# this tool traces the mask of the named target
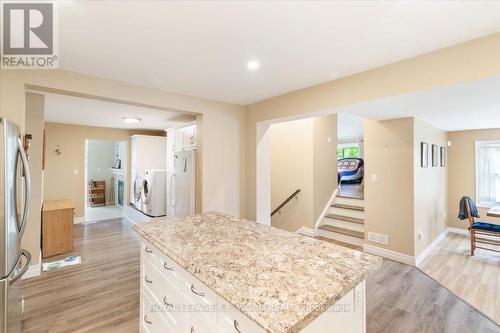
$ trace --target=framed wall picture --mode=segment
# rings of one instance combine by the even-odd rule
[[[442,167],[446,167],[446,147],[442,146],[440,148],[440,166]]]
[[[437,167],[438,165],[438,157],[439,159],[438,152],[438,146],[433,144],[432,147],[432,167]]]
[[[421,167],[426,168],[428,167],[428,144],[424,142],[421,142]]]

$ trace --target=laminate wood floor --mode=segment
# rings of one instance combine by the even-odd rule
[[[23,332],[37,333],[114,332],[138,332],[139,302],[139,252],[139,236],[131,229],[132,224],[126,219],[115,219],[91,224],[80,224],[75,226],[74,254],[82,256],[82,264],[59,269],[51,272],[45,272],[40,276],[23,281],[23,292],[25,300],[25,313],[23,323]],[[48,262],[61,259],[70,254],[49,258]]]
[[[498,324],[500,324],[500,254],[494,252],[477,249],[474,256],[470,256],[470,241],[465,235],[453,234],[448,234],[425,259],[419,266],[420,269],[444,286],[456,295],[482,312]]]
[[[82,256],[82,264],[44,273],[40,276],[23,281],[25,300],[25,313],[23,323],[23,333],[72,333],[76,332],[109,333],[137,333],[139,320],[139,237],[131,230],[132,224],[123,218],[90,224],[75,226],[75,254]],[[455,332],[460,333],[499,333],[500,328],[414,267],[385,260],[382,267],[367,280],[367,333]]]

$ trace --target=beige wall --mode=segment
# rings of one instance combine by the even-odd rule
[[[448,190],[447,167],[441,167],[439,162],[438,167],[432,167],[431,150],[431,145],[434,144],[438,146],[438,157],[440,147],[446,147],[447,141],[447,133],[432,126],[418,119],[414,119],[414,228],[415,256],[417,256],[435,239],[447,228]],[[429,144],[429,167],[425,168],[421,168],[420,151],[420,142],[425,142]],[[421,238],[419,240],[419,234],[421,234]]]
[[[468,195],[476,201],[475,176],[475,141],[490,140],[500,140],[500,129],[486,129],[484,130],[478,130],[456,131],[448,132],[448,138],[451,142],[451,147],[448,148],[448,164],[449,180],[448,191],[449,195],[448,199],[449,223],[449,227],[464,228],[468,227],[468,221],[462,221],[457,218],[459,201],[462,196]],[[499,219],[487,217],[486,213],[488,209],[484,208],[479,208],[479,212],[481,217],[481,221],[496,223],[500,223]]]
[[[16,122],[24,129],[25,94],[26,88],[70,94],[151,107],[162,109],[172,109],[203,114],[202,199],[203,211],[215,210],[222,211],[235,215],[240,215],[244,210],[244,192],[240,192],[240,185],[244,178],[243,151],[245,139],[244,134],[244,107],[232,104],[213,101],[207,99],[184,95],[128,83],[62,70],[1,70],[0,75],[0,115],[5,116]]]
[[[348,105],[358,102],[430,89],[443,86],[500,75],[500,33],[492,35],[425,54],[337,80],[292,92],[272,98],[247,106],[246,119],[246,197],[246,216],[251,219],[255,219],[256,213],[256,131],[258,122],[304,114],[311,116],[317,115],[322,112],[331,112],[337,107]]]
[[[313,221],[317,221],[337,186],[337,157],[336,153],[337,143],[337,115],[314,117],[313,150]]]
[[[29,213],[29,219],[23,239],[23,247],[29,251],[32,255],[32,265],[39,264],[40,258],[41,211],[43,198],[43,194],[41,185],[43,180],[42,160],[43,152],[43,135],[45,123],[44,120],[44,96],[40,94],[26,93],[26,118],[25,129],[26,133],[31,134],[33,139],[32,139],[29,151],[29,162],[32,184],[39,184],[39,186],[32,186],[31,197],[31,205]]]
[[[365,120],[365,173],[366,177],[365,184],[365,233],[371,232],[388,235],[388,246],[366,240],[367,244],[385,248],[409,255],[414,255],[414,230],[413,226],[414,210],[413,161],[414,155],[414,145],[413,136],[414,124],[413,117],[393,120],[381,121]],[[371,175],[376,175],[378,181],[372,182]]]
[[[157,135],[163,136],[165,131],[150,131],[118,129],[51,123],[47,122],[45,125],[46,131],[46,164],[44,178],[44,200],[54,200],[67,198],[72,200],[75,206],[75,213],[76,217],[83,217],[85,204],[85,182],[84,178],[85,158],[85,139],[127,141],[128,143],[128,154],[127,159],[130,164],[130,136],[134,134]],[[62,155],[58,156],[54,153],[58,144]],[[127,177],[130,187],[130,173]],[[128,172],[130,172],[130,165],[128,165]],[[125,193],[128,197],[129,190]]]
[[[299,199],[293,201],[284,207],[281,215],[275,215],[272,219],[272,225],[284,229],[295,232],[303,227],[314,229],[315,223],[321,214],[337,186],[336,151],[337,115],[330,115],[272,124],[269,130],[271,137],[271,209],[274,209],[296,190],[300,189]]]
[[[281,214],[275,214],[271,221],[273,226],[294,232],[303,227],[314,228],[313,213],[313,133],[314,119],[307,119],[285,122],[271,125],[270,129],[271,141],[271,206],[273,210],[297,189],[301,190],[298,199],[294,199],[281,210]]]

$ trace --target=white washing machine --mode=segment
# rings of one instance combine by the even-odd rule
[[[132,194],[131,202],[135,208],[141,211],[142,211],[142,195],[143,177],[139,175],[136,175],[133,183]]]
[[[142,212],[151,217],[166,216],[166,170],[145,170],[144,177],[142,184]]]

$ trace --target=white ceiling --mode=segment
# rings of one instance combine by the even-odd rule
[[[337,119],[337,137],[339,141],[344,141],[354,139],[362,139],[364,136],[364,127],[363,118],[359,116],[353,114],[339,113]]]
[[[369,101],[335,109],[336,113],[349,113],[372,119],[380,120],[414,116],[429,123],[438,128],[448,131],[474,129],[500,128],[500,77],[495,77],[482,80],[474,81],[452,86],[444,87],[432,90]]]
[[[72,1],[59,1],[60,68],[172,91],[223,101],[244,104],[352,74],[499,31],[500,27],[500,1],[307,1],[300,2],[284,1],[233,2],[225,1]],[[253,72],[247,70],[246,63],[251,60],[260,61],[260,68]]]
[[[195,120],[194,116],[186,113],[175,111],[168,111],[123,104],[78,97],[47,93],[45,96],[45,121],[50,122],[101,127],[132,129],[154,129],[161,130]],[[123,121],[123,117],[139,117],[142,121],[139,123],[127,123]]]

